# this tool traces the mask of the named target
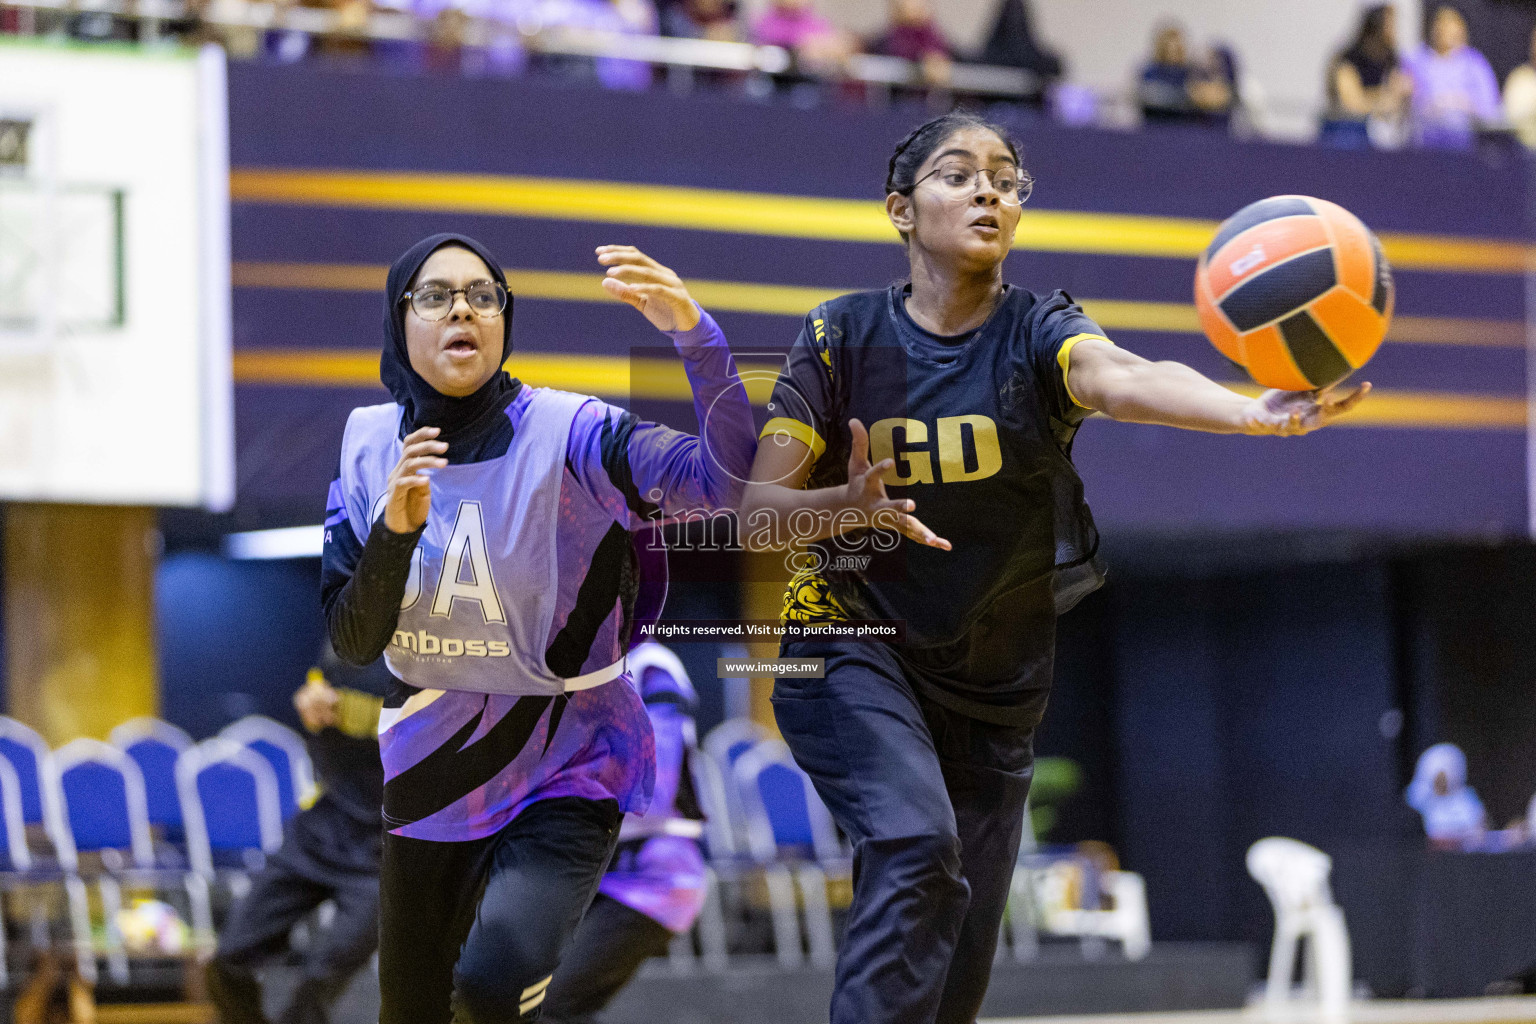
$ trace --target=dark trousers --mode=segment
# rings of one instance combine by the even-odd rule
[[[496,835],[470,841],[444,844],[386,834],[384,843],[380,945],[381,1024],[478,1024],[537,1019],[547,998],[552,975],[595,892],[617,842],[621,814],[616,802],[566,797],[534,802]]]
[[[555,1024],[591,1024],[597,1020],[596,1016],[632,978],[646,959],[666,954],[672,935],[666,927],[649,917],[603,894],[599,894],[583,918],[570,948],[555,972],[544,1007],[544,1019]]]
[[[778,679],[772,699],[778,724],[795,757],[854,846],[853,899],[837,965],[831,1024],[972,1024],[986,991],[1022,832],[1025,804],[1032,772],[1032,728],[994,725],[961,715],[919,694],[890,648],[882,644],[809,640],[784,645],[786,658],[825,658],[825,679]]]
[[[301,980],[277,1018],[280,1024],[325,1024],[327,1007],[368,960],[378,944],[379,886],[377,874],[357,868],[376,864],[381,826],[359,823],[324,798],[289,822],[284,843],[252,881],[250,893],[234,908],[220,936],[217,952],[208,969],[209,990],[223,1024],[265,1024],[255,967],[287,948],[288,936],[294,925],[328,899],[334,901],[337,912],[329,928],[319,932],[303,959]],[[340,867],[315,852],[340,847],[349,848],[348,862]]]

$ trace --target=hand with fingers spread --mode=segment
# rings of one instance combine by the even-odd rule
[[[1254,435],[1300,436],[1327,425],[1356,406],[1371,391],[1371,384],[1367,382],[1347,392],[1341,392],[1338,385],[1309,392],[1270,390],[1250,401],[1241,419],[1243,432]]]
[[[952,549],[950,542],[936,535],[910,513],[915,510],[915,502],[909,499],[890,499],[881,476],[895,466],[892,458],[873,465],[869,462],[869,440],[867,430],[858,419],[850,419],[849,424],[852,444],[848,465],[848,481],[845,487],[845,507],[859,511],[876,529],[892,529],[917,542],[947,551]]]
[[[659,331],[689,331],[699,323],[699,313],[692,298],[678,275],[634,247],[626,245],[605,245],[596,248],[598,262],[609,269],[601,284],[608,293],[638,309]]]
[[[389,475],[386,488],[387,499],[383,516],[386,527],[394,533],[407,534],[419,530],[426,522],[430,509],[431,491],[430,478],[424,470],[442,468],[448,464],[443,455],[447,450],[447,443],[436,440],[440,432],[437,427],[421,427],[405,437],[400,459]]]

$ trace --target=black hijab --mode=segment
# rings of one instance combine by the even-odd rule
[[[459,246],[477,255],[487,266],[496,281],[505,283],[504,271],[486,248],[468,236],[441,232],[418,241],[394,262],[388,272],[385,293],[385,339],[380,362],[380,379],[404,411],[400,429],[402,437],[421,426],[434,426],[442,431],[437,439],[448,443],[452,452],[454,442],[472,439],[492,428],[499,416],[516,395],[521,384],[500,367],[477,391],[465,397],[450,397],[435,390],[410,364],[404,329],[405,304],[403,298],[423,264],[435,251],[448,246]],[[499,363],[504,362],[511,350],[512,299],[509,291],[507,307],[503,314],[503,347]]]

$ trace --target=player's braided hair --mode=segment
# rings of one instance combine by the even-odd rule
[[[1019,160],[1018,145],[1005,129],[975,114],[957,110],[935,117],[913,129],[896,147],[889,161],[885,192],[910,195],[915,187],[917,171],[940,144],[955,132],[970,128],[980,128],[994,133],[1008,148],[1015,161]]]

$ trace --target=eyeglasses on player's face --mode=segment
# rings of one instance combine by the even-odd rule
[[[481,319],[490,319],[504,311],[507,301],[507,292],[500,283],[492,281],[476,281],[462,288],[450,288],[444,285],[429,282],[404,294],[401,300],[408,301],[418,317],[426,321],[437,321],[446,317],[454,304],[454,296],[462,294],[471,311]]]
[[[914,187],[931,178],[935,179],[935,190],[946,198],[958,201],[968,200],[982,188],[983,175],[989,179],[1002,204],[1012,206],[1021,206],[1032,194],[1033,180],[1027,173],[1016,167],[1006,166],[994,170],[976,169],[961,163],[944,163],[914,183]]]

